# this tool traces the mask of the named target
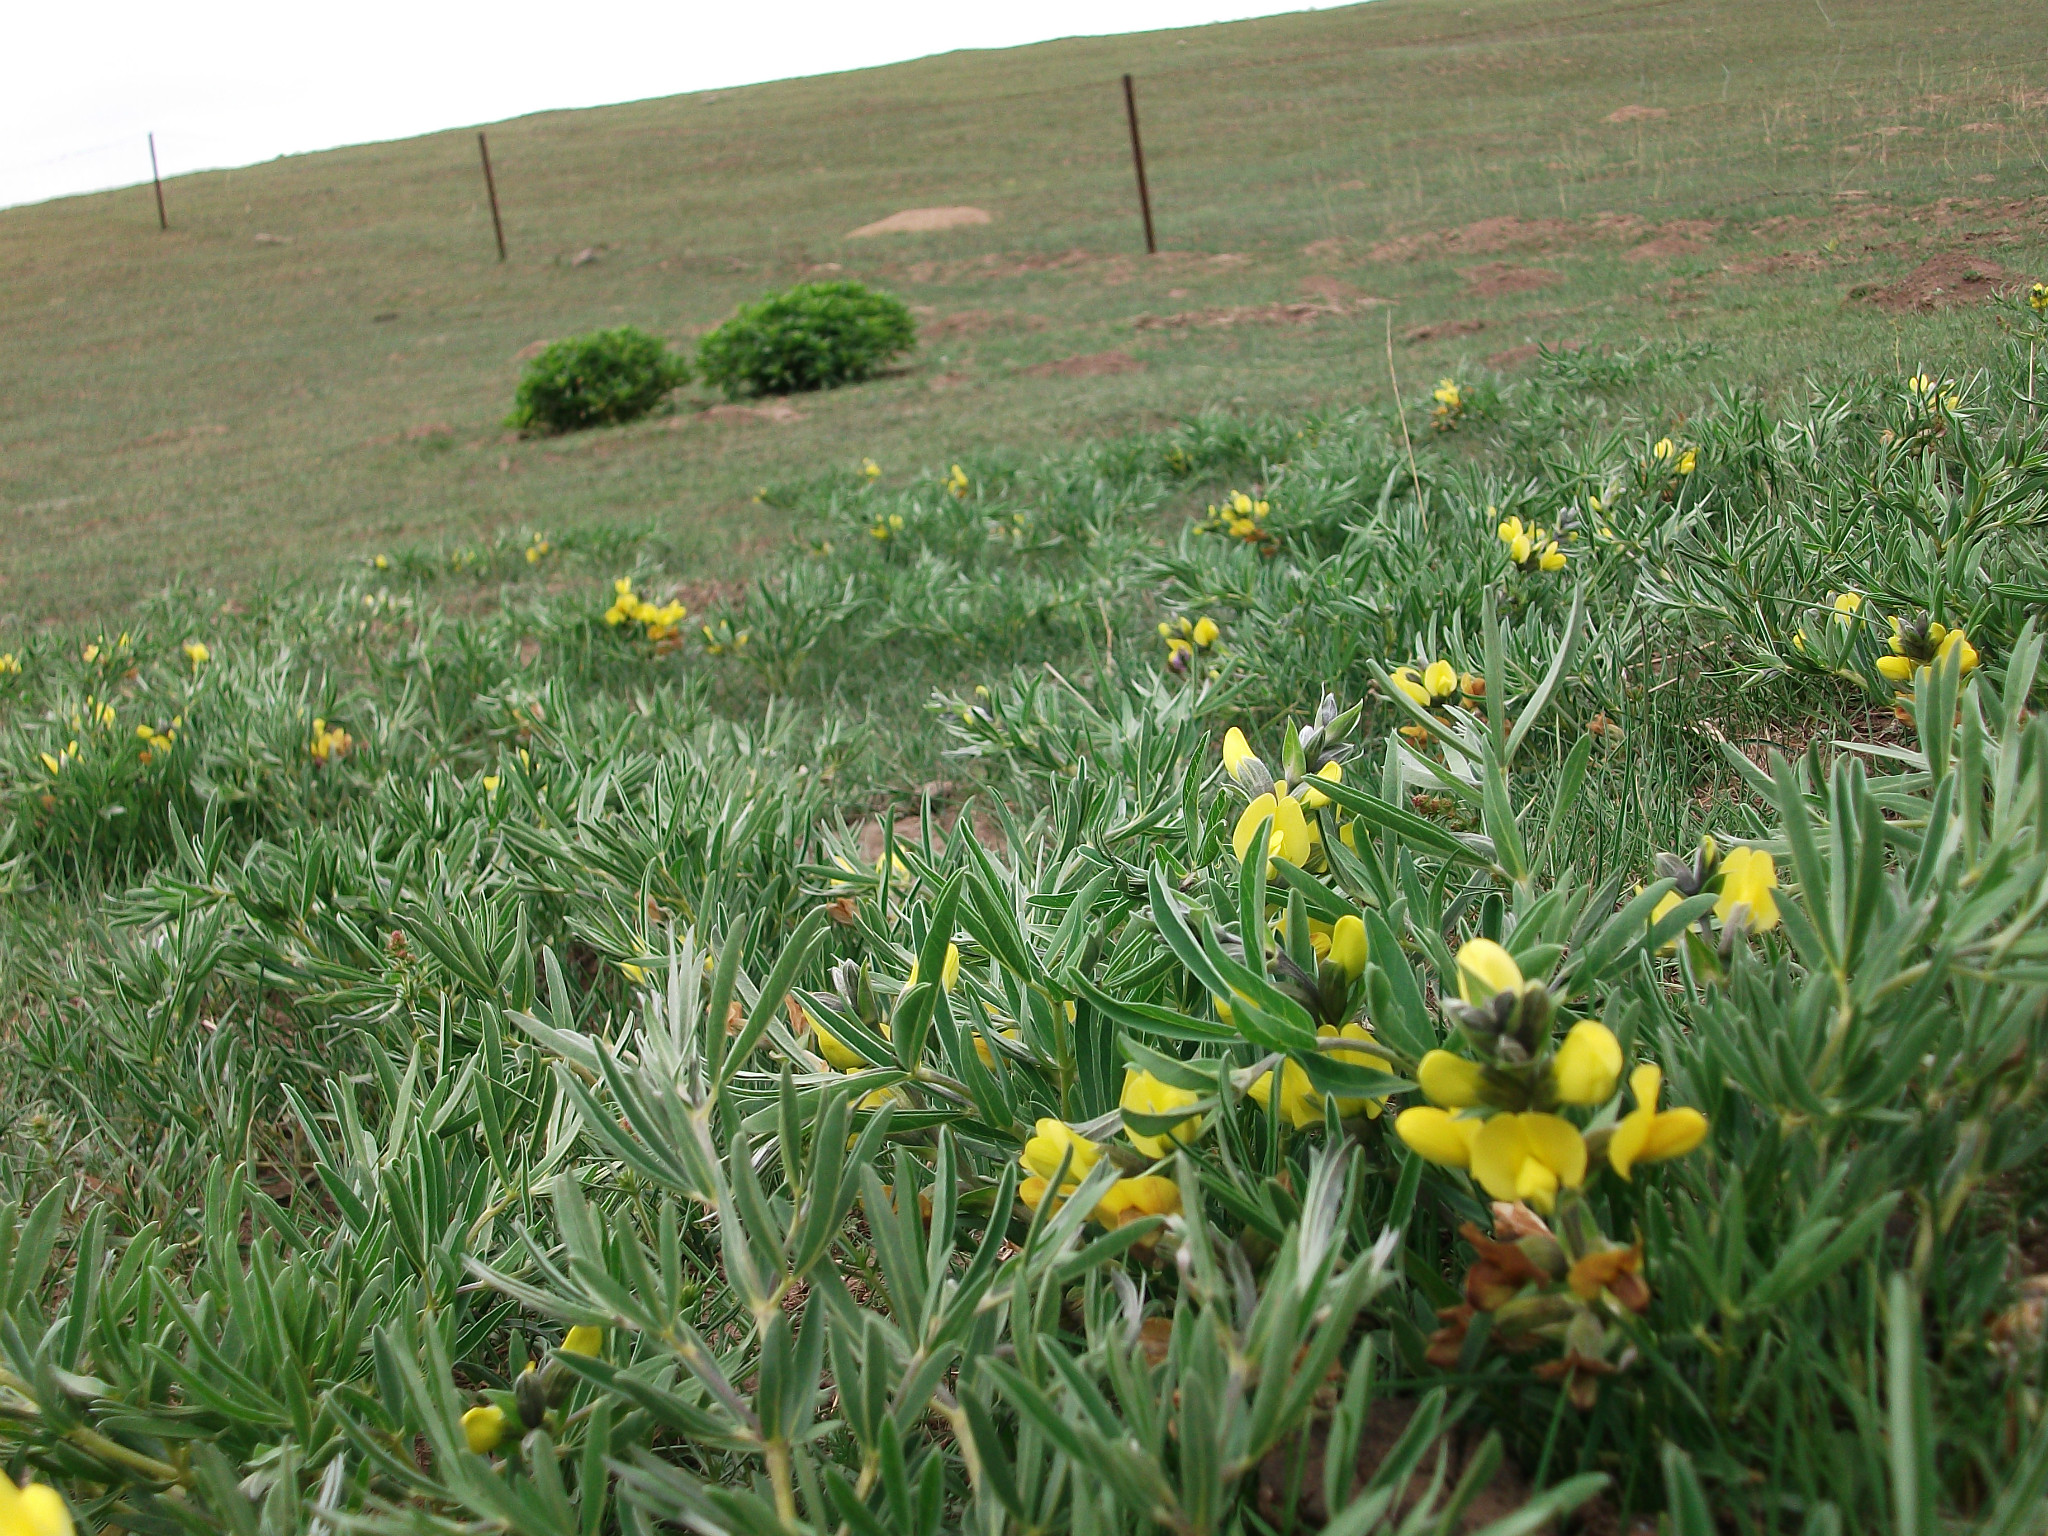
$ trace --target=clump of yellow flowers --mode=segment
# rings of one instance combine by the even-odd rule
[[[869,535],[878,541],[886,541],[904,529],[905,521],[901,513],[893,513],[886,516],[878,515],[868,530]]]
[[[309,745],[309,753],[315,762],[323,765],[344,757],[355,744],[346,730],[338,726],[330,727],[323,718],[316,718],[313,723],[313,732]]]
[[[190,666],[196,672],[206,665],[211,658],[210,650],[203,642],[193,641],[184,643],[182,650]]]
[[[1946,661],[1952,652],[1959,655],[1960,673],[1966,675],[1979,664],[1979,655],[1960,626],[1951,628],[1924,613],[1911,620],[1891,617],[1890,653],[1877,657],[1876,666],[1881,675],[1902,689],[1910,688],[1917,673],[1933,664]]]
[[[882,470],[876,461],[870,457],[864,457],[861,462],[861,473],[866,480],[871,481],[878,479],[882,474]]]
[[[1396,1071],[1369,1030],[1352,1017],[1354,996],[1368,959],[1367,933],[1358,916],[1346,913],[1331,924],[1309,923],[1314,968],[1296,962],[1283,942],[1270,959],[1275,987],[1301,1002],[1315,1020],[1318,1040],[1332,1042],[1318,1051],[1319,1059],[1392,1076]],[[1385,1099],[1323,1092],[1316,1087],[1307,1069],[1290,1056],[1278,1068],[1279,1113],[1297,1130],[1325,1123],[1326,1108],[1334,1107],[1339,1120],[1379,1117]],[[1246,1094],[1263,1109],[1271,1108],[1276,1072],[1270,1068],[1250,1085]],[[1218,1013],[1228,1014],[1228,1004],[1221,1004]],[[1341,1043],[1356,1041],[1356,1049]]]
[[[956,463],[951,466],[950,475],[944,483],[945,490],[957,499],[963,499],[969,494],[970,486],[969,478],[960,464]]]
[[[1455,955],[1457,998],[1445,998],[1443,1010],[1473,1054],[1433,1049],[1417,1064],[1416,1081],[1430,1104],[1406,1109],[1396,1118],[1396,1134],[1431,1163],[1463,1169],[1495,1200],[1521,1202],[1545,1214],[1556,1208],[1563,1193],[1583,1187],[1594,1154],[1609,1150],[1608,1165],[1625,1180],[1636,1163],[1679,1156],[1697,1146],[1707,1129],[1704,1117],[1689,1109],[1671,1111],[1660,1121],[1654,1106],[1655,1083],[1638,1072],[1631,1081],[1639,1098],[1651,1088],[1650,1117],[1624,1146],[1620,1164],[1611,1155],[1613,1133],[1597,1133],[1591,1140],[1558,1109],[1602,1107],[1613,1095],[1626,1065],[1618,1040],[1599,1020],[1578,1020],[1553,1042],[1556,1002],[1542,979],[1524,977],[1509,951],[1493,940],[1478,937],[1464,944]]]
[[[1430,424],[1434,431],[1447,432],[1455,430],[1459,424],[1465,409],[1463,390],[1453,378],[1442,378],[1432,392],[1433,405]]]
[[[538,532],[534,532],[524,552],[524,560],[530,565],[537,565],[552,552],[551,542]]]
[[[0,676],[20,675],[22,669],[21,664],[15,653],[0,653]]]
[[[1680,448],[1671,438],[1665,437],[1658,440],[1651,449],[1651,457],[1654,467],[1677,476],[1689,476],[1694,472],[1697,464],[1697,450],[1691,447]]]
[[[735,631],[728,619],[720,619],[715,627],[709,624],[700,627],[705,643],[707,655],[718,656],[739,653],[747,647],[750,637],[749,631],[743,629]]]
[[[136,734],[142,745],[139,751],[140,763],[147,765],[154,755],[168,751],[175,742],[178,730],[182,727],[182,716],[174,716],[169,725],[161,729],[145,723],[136,725]]]
[[[658,607],[637,596],[631,578],[621,577],[614,581],[614,602],[603,616],[606,624],[615,628],[628,622],[644,625],[647,639],[658,643],[672,640],[688,610],[679,602],[672,601]]]
[[[1244,492],[1233,490],[1223,503],[1210,505],[1194,531],[1198,533],[1215,533],[1234,538],[1268,555],[1278,552],[1278,538],[1265,523],[1272,509],[1265,499],[1256,499]]]
[[[1270,874],[1272,859],[1284,859],[1298,867],[1307,867],[1321,837],[1321,827],[1304,813],[1326,807],[1331,800],[1318,785],[1342,783],[1342,763],[1352,750],[1345,740],[1361,715],[1359,704],[1340,714],[1334,694],[1325,694],[1314,722],[1285,737],[1279,777],[1252,749],[1241,728],[1230,727],[1221,746],[1225,771],[1248,800],[1233,829],[1232,845],[1238,859],[1245,859],[1261,825],[1270,825],[1267,842]]]
[[[1723,852],[1713,836],[1703,837],[1690,860],[1662,851],[1653,860],[1657,876],[1674,880],[1674,888],[1656,903],[1649,921],[1653,926],[1684,900],[1710,890],[1718,894],[1710,916],[1721,929],[1717,952],[1724,958],[1731,952],[1736,939],[1746,933],[1764,933],[1777,926],[1781,918],[1776,901],[1777,873],[1773,856],[1763,849],[1738,846]],[[1705,916],[1700,923],[1701,936],[1707,936]]]
[[[1496,526],[1497,537],[1506,548],[1511,564],[1525,572],[1556,572],[1566,567],[1566,557],[1556,540],[1543,528],[1532,521],[1526,524],[1519,516],[1509,516]],[[1489,506],[1489,515],[1495,510]]]
[[[2029,287],[2027,298],[2029,306],[2037,315],[2048,315],[2048,283],[2036,282]]]
[[[1937,401],[1944,410],[1954,411],[1961,402],[1959,393],[1937,376],[1917,373],[1907,380],[1907,390],[1911,403],[1921,409],[1932,410]]]
[[[1864,595],[1852,589],[1829,594],[1829,608],[1812,612],[1793,637],[1794,650],[1802,661],[1818,670],[1861,684],[1866,682],[1867,674],[1859,670],[1856,663],[1862,628],[1860,621],[1864,604]]]
[[[1207,655],[1220,639],[1220,628],[1211,617],[1205,615],[1193,622],[1184,616],[1162,621],[1157,626],[1158,633],[1167,646],[1169,669],[1178,675],[1186,673],[1192,660],[1199,654]]]
[[[490,1394],[499,1401],[487,1401],[466,1411],[460,1422],[467,1448],[476,1455],[487,1455],[499,1448],[513,1427],[515,1418],[522,1429],[531,1430],[552,1424],[551,1410],[567,1397],[577,1378],[558,1358],[563,1355],[600,1356],[604,1347],[604,1329],[587,1324],[571,1327],[544,1367],[530,1361],[510,1391]]]

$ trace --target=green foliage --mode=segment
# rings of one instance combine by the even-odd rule
[[[735,315],[700,340],[696,368],[706,383],[724,391],[728,398],[828,389],[865,380],[916,344],[916,326],[907,306],[899,299],[850,280],[801,284],[741,306]]]
[[[514,408],[505,425],[518,429],[563,432],[632,421],[650,413],[690,377],[690,364],[668,350],[666,342],[630,325],[555,341],[529,362],[516,390]]]
[[[136,1529],[851,1532],[1419,1536],[1479,1515],[1509,1536],[1569,1511],[1684,1531],[2040,1529],[2048,1465],[2034,1254],[2047,1213],[2048,725],[2038,710],[2048,457],[2019,350],[1930,387],[1865,379],[1780,418],[1730,394],[1670,426],[1605,418],[1619,375],[1504,385],[1490,412],[1590,427],[1479,458],[1364,413],[1298,425],[1216,419],[1038,461],[976,461],[900,484],[840,473],[793,490],[812,532],[766,580],[671,625],[605,624],[617,583],[666,599],[657,541],[520,531],[461,560],[402,550],[326,599],[295,592],[243,615],[172,597],[107,636],[37,635],[0,680],[11,1073],[0,1118],[0,1443],[89,1523]],[[1548,1076],[1569,1029],[1599,1021],[1638,1078],[1547,1101],[1585,1163],[1520,1207],[1414,1130],[1432,1051],[1491,1064],[1480,1115]],[[1704,1116],[1697,1146],[1625,1165],[1613,1148],[1656,1110]],[[1503,1008],[1464,996],[1459,950],[1497,942],[1526,980]],[[1257,541],[1192,528],[1235,487],[1271,504]],[[1564,569],[1522,569],[1499,530],[1511,517],[1558,533]],[[1889,625],[1925,615],[1970,637],[1917,667]],[[496,611],[451,617],[432,592],[508,574]],[[1778,879],[1734,896],[1735,849]],[[1216,763],[1230,726],[1261,756]]]

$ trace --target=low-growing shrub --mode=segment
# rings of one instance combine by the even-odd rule
[[[748,305],[701,341],[696,367],[705,382],[723,390],[729,398],[824,389],[865,380],[916,343],[915,323],[903,301],[850,281],[803,284]]]
[[[648,414],[691,375],[688,360],[668,351],[666,342],[637,328],[625,326],[555,341],[530,362],[518,387],[508,427],[558,432],[631,421]]]

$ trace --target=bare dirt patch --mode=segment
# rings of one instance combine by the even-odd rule
[[[1674,259],[1700,254],[1706,249],[1714,232],[1719,226],[1717,221],[1695,220],[1678,220],[1663,225],[1656,236],[1623,253],[1623,259],[1632,262]]]
[[[1473,297],[1487,298],[1544,288],[1563,281],[1563,274],[1551,269],[1520,267],[1504,262],[1496,262],[1459,270],[1461,275],[1467,282]]]
[[[1485,360],[1486,366],[1497,371],[1508,371],[1536,359],[1542,350],[1540,344],[1530,343],[1510,348],[1488,355]]]
[[[1669,117],[1669,110],[1637,104],[1630,104],[1616,109],[1605,116],[1602,121],[1609,124],[1623,124],[1664,119]]]
[[[1079,355],[1035,365],[1021,370],[1023,376],[1037,378],[1084,378],[1110,376],[1140,371],[1146,366],[1142,361],[1121,350],[1112,350],[1093,354]]]
[[[1403,332],[1400,338],[1405,345],[1416,345],[1431,341],[1478,333],[1486,328],[1486,322],[1478,319],[1458,319],[1421,324]]]
[[[1815,273],[1827,270],[1834,264],[1818,251],[1804,250],[1782,252],[1766,256],[1723,264],[1723,271],[1732,276],[1772,276],[1787,272]]]
[[[1304,278],[1299,285],[1300,292],[1306,297],[1319,300],[1327,304],[1340,305],[1367,297],[1360,289],[1340,278],[1327,274],[1313,274]]]
[[[987,211],[977,207],[961,205],[906,209],[848,232],[847,238],[868,238],[884,234],[936,232],[962,227],[988,225],[993,219]]]
[[[150,448],[195,443],[210,438],[224,436],[229,431],[225,425],[213,424],[204,424],[183,428],[165,429],[137,440],[128,446],[139,448]]]
[[[1033,331],[1045,329],[1049,323],[1045,316],[1032,314],[1019,315],[1016,311],[1007,310],[998,312],[975,308],[943,315],[921,327],[922,336],[930,341],[982,335],[997,331]]]
[[[1329,237],[1312,242],[1302,248],[1301,254],[1313,260],[1325,261],[1341,259],[1345,250],[1345,243],[1341,238]]]
[[[2028,279],[1987,259],[1962,252],[1946,252],[1925,261],[1894,284],[1853,289],[1849,297],[1895,312],[1925,313],[1944,308],[1977,303],[2025,284]]]
[[[1480,220],[1454,230],[1419,233],[1379,243],[1366,252],[1367,259],[1378,261],[1409,261],[1425,256],[1490,255],[1517,250],[1544,250],[1571,243],[1578,237],[1578,226],[1561,218],[1528,220],[1510,215]]]
[[[544,339],[531,342],[514,353],[513,361],[523,363],[536,358],[552,344],[549,340]]]
[[[404,442],[417,442],[453,436],[455,431],[452,425],[444,421],[434,421],[408,427],[401,432],[378,437],[370,440],[370,446],[391,446]]]
[[[710,407],[697,414],[703,419],[749,423],[764,422],[779,424],[792,423],[803,419],[804,414],[784,399],[774,398],[755,406],[732,404],[721,404]],[[680,417],[671,419],[670,427],[674,429],[690,418]]]
[[[1368,296],[1349,305],[1339,301],[1307,301],[1279,302],[1257,305],[1219,306],[1161,316],[1143,313],[1133,319],[1132,326],[1137,330],[1184,329],[1203,327],[1229,327],[1242,324],[1307,324],[1322,319],[1389,304],[1391,300]]]

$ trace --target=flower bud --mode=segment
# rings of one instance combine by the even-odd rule
[[[1604,1103],[1614,1092],[1624,1065],[1622,1050],[1614,1035],[1601,1022],[1588,1020],[1573,1025],[1551,1060],[1551,1070],[1556,1098],[1564,1104],[1588,1107]]]

